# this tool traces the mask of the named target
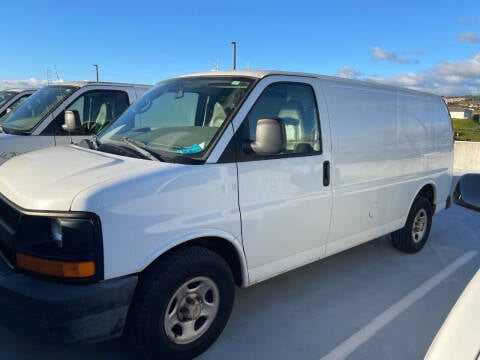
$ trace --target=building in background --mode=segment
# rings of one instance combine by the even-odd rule
[[[449,112],[452,119],[454,118],[459,119],[472,119],[473,115],[473,109],[460,107],[449,107]]]

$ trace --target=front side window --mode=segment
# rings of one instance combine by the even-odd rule
[[[127,139],[146,149],[151,152],[161,153],[163,157],[172,157],[176,155],[183,155],[196,158],[203,156],[228,118],[239,105],[245,96],[253,80],[248,78],[228,77],[198,77],[194,78],[183,78],[166,81],[148,92],[138,100],[111,126],[105,132],[99,140],[103,143],[113,142],[117,144],[123,142]]]
[[[250,143],[255,141],[256,133],[256,125],[259,120],[265,118],[276,118],[285,129],[286,141],[286,148],[278,155],[303,154],[309,154],[321,152],[321,142],[318,113],[316,102],[313,90],[311,86],[305,84],[293,83],[274,83],[266,88],[253,106],[242,125],[241,134],[243,143]],[[250,156],[255,158],[255,154],[251,152]]]
[[[13,110],[12,111],[21,105],[31,94],[26,94],[21,96],[9,105],[9,108]]]
[[[0,107],[7,103],[12,97],[16,95],[16,93],[11,91],[0,91]]]
[[[129,98],[127,92],[116,90],[92,90],[84,93],[72,103],[67,106],[65,110],[72,110],[75,114],[75,118],[78,120],[77,129],[74,135],[97,134],[104,129],[120,116],[129,106]],[[55,134],[59,134],[68,135],[61,126],[64,122],[64,114],[63,112],[52,122],[53,129]],[[46,133],[52,129],[47,128]]]
[[[0,124],[2,123],[7,114],[11,112],[21,105],[31,94],[27,94],[20,97],[10,104],[7,109],[0,113]]]
[[[29,97],[17,108],[6,117],[2,125],[3,129],[7,132],[22,133],[26,133],[30,132],[40,123],[42,119],[52,111],[78,88],[77,87],[71,86],[63,86],[51,85],[41,88]]]

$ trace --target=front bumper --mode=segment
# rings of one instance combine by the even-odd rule
[[[15,332],[34,339],[52,343],[60,343],[97,342],[122,335],[126,321],[129,307],[138,279],[136,275],[105,281],[100,283],[75,285],[50,282],[14,272],[0,258],[0,324]]]

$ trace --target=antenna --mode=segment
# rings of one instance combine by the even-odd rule
[[[47,81],[47,85],[49,85],[51,80],[51,73],[50,68],[47,67],[46,72]]]
[[[54,65],[55,73],[56,73],[57,81],[61,80],[60,79],[58,74],[57,67],[58,66]]]

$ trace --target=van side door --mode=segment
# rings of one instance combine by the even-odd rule
[[[323,104],[323,98],[318,97],[315,91],[315,79],[304,77],[296,78],[280,76],[266,78],[258,84],[254,92],[260,87],[261,92],[237,131],[239,205],[241,214],[243,243],[249,269],[250,281],[256,282],[313,261],[324,256],[330,223],[332,200],[331,188],[329,182],[330,141],[328,117],[324,111],[319,111],[318,103]],[[286,139],[286,148],[278,155],[262,156],[248,149],[248,144],[255,140],[257,122],[263,118],[276,118],[285,129]]]

